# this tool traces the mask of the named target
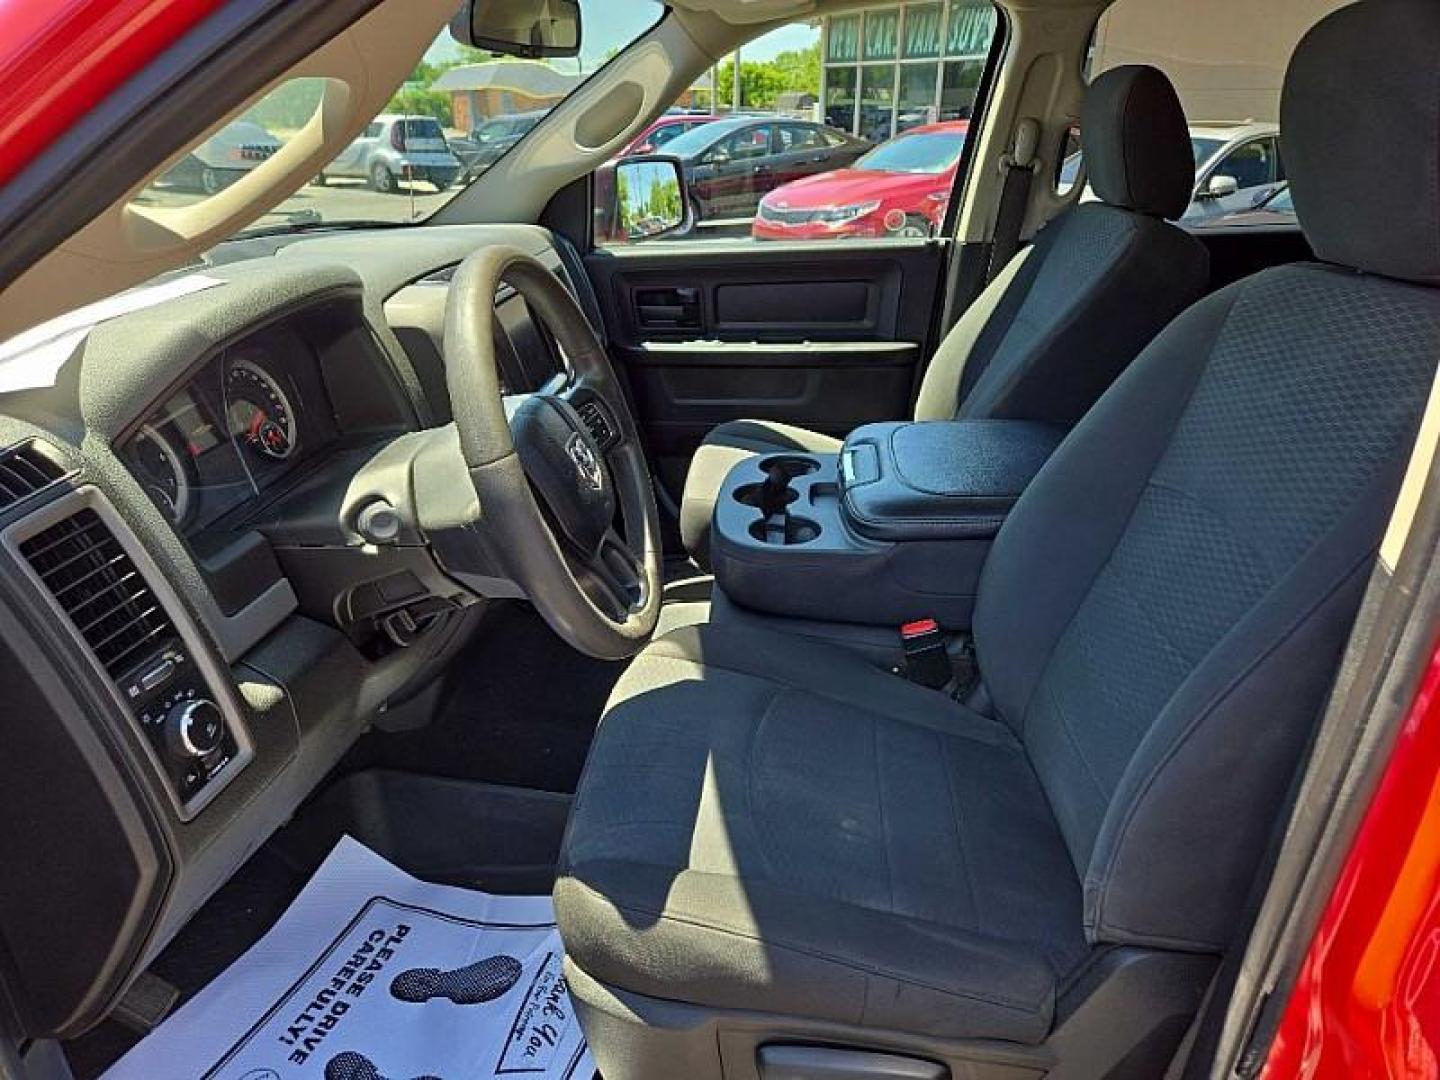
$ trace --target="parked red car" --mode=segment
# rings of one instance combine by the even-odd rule
[[[777,188],[762,200],[751,230],[757,239],[820,239],[840,237],[929,236],[940,230],[970,122],[961,120],[918,126],[880,145],[848,167],[808,177]]]
[[[618,156],[623,157],[642,154],[660,153],[671,140],[695,128],[721,118],[715,115],[684,113],[664,114],[651,123],[624,148]]]

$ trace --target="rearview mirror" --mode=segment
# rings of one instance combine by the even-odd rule
[[[1239,189],[1239,183],[1235,177],[1223,174],[1215,174],[1210,177],[1203,193],[1205,197],[1217,199],[1226,197],[1236,194]]]
[[[582,17],[578,0],[466,0],[451,23],[451,33],[459,42],[495,53],[534,59],[549,57],[576,57],[581,47]]]
[[[610,163],[596,171],[596,239],[611,243],[632,243],[651,239],[681,230],[688,225],[689,204],[683,167],[678,158],[662,156],[637,156]]]

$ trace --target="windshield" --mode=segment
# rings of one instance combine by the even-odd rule
[[[856,161],[852,168],[859,170],[923,174],[939,174],[953,167],[958,162],[963,148],[965,135],[963,131],[946,131],[903,135],[884,144],[869,152]]]
[[[691,156],[704,150],[727,134],[744,125],[740,122],[717,121],[713,123],[703,124],[675,137],[665,144],[664,153],[684,157]]]
[[[305,186],[235,236],[317,227],[414,222],[427,218],[509,153],[534,126],[615,55],[657,23],[666,10],[659,0],[580,0],[585,24],[581,56],[541,61],[505,57],[460,44],[445,29],[433,41],[405,83],[395,91],[384,109]],[[142,204],[173,207],[199,202],[234,184],[280,149],[313,119],[327,89],[323,78],[294,78],[279,85],[233,122],[200,143],[138,196]]]

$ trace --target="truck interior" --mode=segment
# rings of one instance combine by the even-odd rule
[[[499,157],[411,221],[269,221],[358,138],[456,15],[456,0],[305,0],[219,6],[0,189],[0,584],[0,865],[0,1075],[26,1080],[97,1077],[257,942],[345,835],[421,878],[504,894],[553,894],[569,992],[604,1080],[1009,1080],[1258,1076],[1284,992],[1433,638],[1435,378],[1440,349],[1439,8],[1426,0],[1287,5],[1275,86],[1284,183],[1294,223],[1189,227],[1198,160],[1184,82],[1157,55],[1090,71],[1105,0],[1000,0],[942,230],[821,243],[697,237],[687,199],[606,233],[597,207],[659,177],[684,192],[686,170],[663,152],[613,160],[723,57],[780,28],[858,12],[847,0],[671,0]],[[302,79],[315,89],[314,113],[225,184],[173,201],[145,195],[258,101]],[[1206,32],[1213,63],[1249,64],[1246,19]],[[599,33],[612,6],[585,1],[586,33]]]

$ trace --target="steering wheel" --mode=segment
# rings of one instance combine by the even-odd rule
[[[634,420],[608,358],[581,309],[559,279],[537,259],[513,247],[495,245],[474,253],[460,265],[451,285],[443,331],[447,379],[459,441],[480,508],[473,530],[495,569],[519,587],[553,629],[579,651],[600,659],[622,659],[642,648],[655,629],[661,602],[660,540],[654,490]],[[514,288],[558,343],[571,373],[560,392],[528,394],[508,417],[496,356],[496,292],[502,282]],[[624,533],[613,528],[618,507]]]

